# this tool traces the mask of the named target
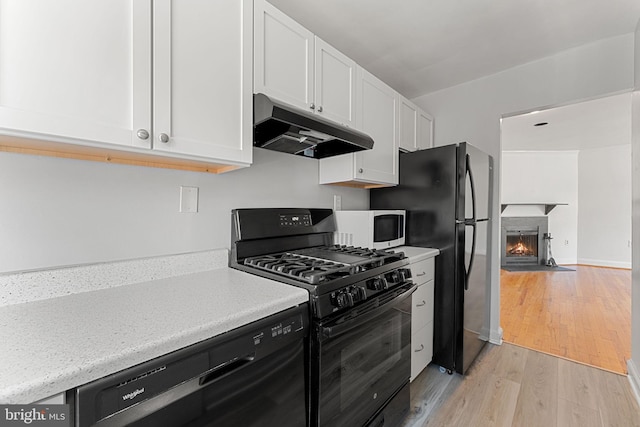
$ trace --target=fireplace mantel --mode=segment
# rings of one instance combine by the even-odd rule
[[[544,206],[545,215],[549,214],[549,212],[559,205],[568,205],[568,203],[557,203],[553,202],[555,203],[505,203],[501,204],[501,214],[505,210],[507,206]]]

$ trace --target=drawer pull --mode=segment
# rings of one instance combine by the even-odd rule
[[[414,352],[419,352],[424,350],[424,346],[422,343],[420,346],[420,349],[414,350]]]
[[[424,300],[421,301],[423,302],[416,304],[416,307],[421,307],[425,305],[426,305],[426,301]]]
[[[421,272],[423,273],[419,273],[415,276],[420,277],[426,275],[426,272]]]

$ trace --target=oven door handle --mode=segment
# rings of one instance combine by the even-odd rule
[[[410,297],[417,288],[417,285],[413,285],[404,292],[391,300],[379,306],[374,309],[355,318],[340,324],[332,326],[322,326],[322,334],[324,338],[334,338],[350,330],[358,327],[370,322],[373,319],[379,316],[385,312],[391,309],[401,302]]]

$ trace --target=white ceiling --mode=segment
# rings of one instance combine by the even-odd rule
[[[633,32],[640,17],[640,0],[358,0],[268,0],[274,5],[410,99],[431,92],[485,76],[578,46],[606,38]]]
[[[274,5],[410,99],[418,96],[479,78],[578,46],[606,38],[633,32],[640,18],[640,0],[330,0],[268,0]],[[502,131],[503,150],[573,150],[608,145],[630,143],[630,103],[629,94],[612,97],[503,120]],[[547,126],[533,127],[534,123],[549,121]]]
[[[578,150],[609,146],[631,144],[631,93],[626,93],[546,110],[502,119],[501,128],[502,150],[542,150],[546,151],[569,150]],[[534,126],[536,123],[549,123],[543,126]]]

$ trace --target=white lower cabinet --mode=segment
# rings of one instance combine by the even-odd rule
[[[435,256],[439,255],[439,250],[435,249],[403,246],[393,249],[398,252],[403,252],[410,260],[409,266],[413,281],[418,287],[412,296],[411,339],[411,371],[410,382],[414,380],[432,360],[433,353],[434,297]]]
[[[433,350],[433,314],[434,292],[434,281],[432,280],[420,285],[416,291],[412,296],[412,328],[411,349],[412,353],[411,358],[411,382],[415,379],[428,364],[432,360]]]
[[[417,331],[412,332],[411,345],[412,349],[411,364],[411,374],[410,381],[413,381],[432,360],[433,352],[433,322],[430,322]]]
[[[412,296],[413,307],[412,308],[412,322],[413,332],[424,326],[433,320],[434,306],[434,281],[430,279],[427,283],[419,284],[419,286]]]

